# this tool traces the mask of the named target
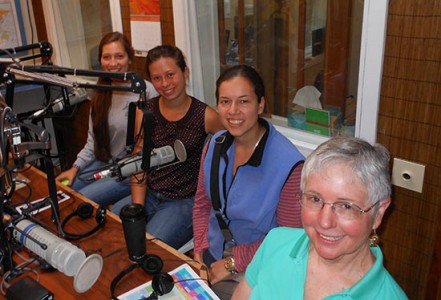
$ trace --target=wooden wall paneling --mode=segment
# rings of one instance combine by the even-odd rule
[[[165,44],[175,45],[174,21],[173,16],[173,5],[172,0],[161,0],[160,3],[160,15],[161,27],[162,43]]]
[[[131,42],[132,37],[131,36],[130,13],[130,1],[128,0],[120,0],[120,6],[121,16],[122,22],[123,32],[128,38]],[[131,65],[130,70],[137,73],[142,76],[144,77],[146,76],[145,65],[145,58],[143,57],[135,57],[134,60]]]
[[[168,44],[175,45],[174,33],[174,29],[173,12],[172,0],[160,0],[160,12],[161,32],[162,44]],[[123,33],[131,40],[130,15],[130,9],[129,0],[120,0],[121,14],[122,21],[123,27]],[[144,77],[146,76],[145,63],[145,57],[135,57],[134,61],[132,64],[132,71],[136,72]]]
[[[237,15],[238,21],[238,50],[239,64],[245,64],[245,35],[244,28],[245,20],[244,22],[245,14],[245,5],[244,0],[238,0],[238,17]]]
[[[226,53],[228,42],[226,33],[225,28],[225,21],[224,17],[225,15],[224,4],[224,0],[218,0],[217,2],[218,16],[218,24],[219,46],[219,57],[221,68],[221,72],[225,69],[226,63]]]
[[[274,25],[269,15],[271,14],[273,10],[268,1],[255,1],[256,9],[255,7],[257,22],[256,35],[256,39],[255,43],[257,52],[256,57],[256,65],[259,72],[262,77],[265,84],[266,104],[266,109],[268,113],[274,112],[275,106],[274,98],[275,88],[274,64],[273,59],[275,55],[275,51],[274,47],[269,47],[267,42],[272,40],[274,36]]]
[[[43,9],[42,4],[42,0],[32,0],[32,5],[34,14],[34,18],[36,26],[36,29],[38,37],[38,41],[42,41],[44,40],[48,41],[47,31],[45,22]],[[38,42],[36,41],[32,41],[32,43]]]
[[[305,57],[305,39],[306,17],[306,7],[305,0],[300,0],[298,5],[299,9],[298,15],[299,13],[299,19],[298,23],[299,27],[298,32],[297,60],[297,75],[296,86],[297,90],[304,86],[304,79]]]
[[[347,81],[350,37],[351,11],[351,0],[328,0],[325,51],[325,65],[324,80],[323,103],[326,105],[331,105],[339,108],[342,113],[344,120],[345,112],[345,102],[347,90]]]
[[[434,251],[432,257],[431,266],[429,272],[428,280],[427,285],[429,287],[434,287],[432,288],[428,288],[426,298],[429,299],[441,299],[441,281],[440,277],[441,271],[441,239],[437,238],[435,242]],[[441,237],[441,222],[438,222],[436,234],[437,237]],[[440,194],[438,198],[441,198]]]
[[[289,28],[290,10],[288,4],[283,1],[277,3],[278,7],[272,16],[274,25],[274,69],[274,105],[278,104],[278,106],[274,108],[273,113],[282,116],[287,116],[288,108],[291,99],[288,99],[289,73],[289,64],[287,63],[289,60],[289,51],[290,47],[289,42]]]
[[[423,192],[417,193],[395,186],[392,194],[393,206],[382,227],[382,245],[386,266],[392,275],[403,288],[410,299],[441,299],[441,231],[440,227],[441,205],[441,153],[440,149],[441,137],[441,102],[439,98],[441,90],[441,31],[438,26],[441,21],[441,7],[438,0],[429,0],[422,2],[415,0],[398,0],[389,2],[386,44],[382,79],[377,140],[383,144],[390,150],[392,157],[398,157],[426,165]]]
[[[127,36],[131,41],[131,36],[130,17],[130,1],[128,0],[120,0],[121,22],[122,20],[123,33],[127,35]]]

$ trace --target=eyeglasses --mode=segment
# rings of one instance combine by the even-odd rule
[[[320,211],[324,206],[326,204],[330,206],[338,217],[347,220],[352,220],[356,219],[362,215],[363,213],[367,213],[382,200],[378,201],[370,207],[366,209],[362,209],[357,205],[353,203],[346,201],[338,201],[333,203],[329,203],[325,202],[320,198],[314,194],[304,193],[300,193],[300,202],[303,208],[308,209],[312,211]]]

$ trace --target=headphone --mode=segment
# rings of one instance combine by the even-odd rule
[[[152,284],[153,292],[150,296],[146,298],[144,296],[143,300],[154,300],[159,298],[157,297],[169,293],[173,289],[174,285],[174,281],[171,275],[167,273],[161,272],[163,267],[163,263],[162,259],[158,256],[153,254],[149,254],[144,256],[135,263],[131,265],[124,270],[119,273],[112,281],[110,286],[112,299],[114,300],[118,300],[114,293],[114,291],[118,283],[124,276],[140,266],[147,274],[153,275]]]
[[[82,233],[71,233],[64,230],[64,226],[66,225],[69,220],[76,216],[80,217],[82,219],[86,219],[92,216],[94,208],[93,208],[92,204],[86,202],[82,202],[75,210],[65,218],[61,224],[61,228],[64,234],[64,237],[71,240],[78,240],[86,237],[98,231],[102,227],[103,227],[105,223],[106,213],[106,208],[103,206],[101,206],[97,209],[95,217],[97,224],[94,228],[86,232]]]

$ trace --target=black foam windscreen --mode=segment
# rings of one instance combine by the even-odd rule
[[[129,259],[135,262],[139,262],[146,254],[146,212],[143,205],[139,204],[127,204],[121,209],[120,216],[123,225],[124,235],[128,252]]]

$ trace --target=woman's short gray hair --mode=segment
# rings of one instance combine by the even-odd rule
[[[364,185],[368,196],[368,200],[373,204],[378,201],[388,198],[391,194],[391,186],[389,168],[390,155],[388,150],[381,144],[372,145],[360,138],[339,136],[330,139],[317,147],[306,159],[302,172],[301,179],[301,190],[303,191],[305,187],[307,178],[313,174],[319,173],[323,170],[332,165],[341,164],[348,166]]]

